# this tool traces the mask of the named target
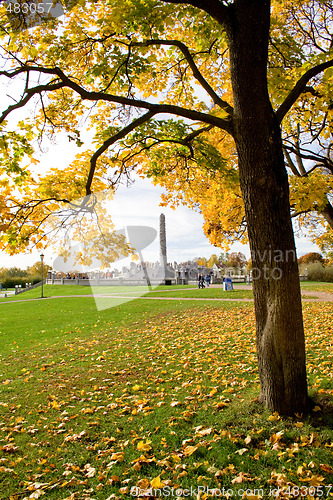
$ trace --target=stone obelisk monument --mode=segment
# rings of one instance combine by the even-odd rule
[[[160,218],[160,264],[162,268],[164,275],[166,275],[167,267],[167,258],[166,237],[166,230],[165,215],[161,213]]]

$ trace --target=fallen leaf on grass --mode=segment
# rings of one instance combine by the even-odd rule
[[[309,478],[301,478],[301,481],[306,482],[307,482],[312,486],[319,486],[324,484],[325,480],[326,479],[322,476],[317,476],[313,475]]]
[[[274,412],[274,414],[269,416],[267,419],[268,421],[272,422],[280,420],[281,418],[277,412]]]
[[[212,428],[208,428],[200,429],[201,426],[200,425],[198,429],[198,427],[194,430],[196,431],[196,435],[201,437],[206,436],[211,434],[213,429]]]
[[[12,444],[7,444],[9,445],[5,445],[0,449],[6,453],[14,453],[18,451],[18,446],[16,446]]]
[[[150,485],[150,481],[146,478],[144,478],[137,481],[136,486],[141,489],[148,489]]]
[[[75,434],[67,436],[64,440],[66,442],[74,442],[79,440],[86,435],[86,431],[83,431],[78,434]]]
[[[238,450],[234,453],[241,455],[242,455],[248,451],[248,448],[243,448]]]
[[[0,466],[0,473],[13,473],[14,471],[13,469],[7,468],[3,466]]]
[[[249,476],[249,474],[241,472],[240,473],[240,474],[234,478],[231,482],[233,484],[239,484],[243,482],[243,481],[247,481],[252,480],[251,476]]]
[[[186,446],[184,450],[183,451],[183,452],[185,456],[189,456],[193,454],[198,448],[198,446]]]
[[[137,449],[141,451],[145,451],[147,452],[151,450],[152,449],[150,445],[151,441],[146,441],[146,443],[142,442],[144,441],[139,441],[139,443],[137,445]]]
[[[95,476],[96,474],[96,469],[93,467],[89,463],[85,465],[83,471],[84,469],[86,477],[91,478]]]
[[[333,468],[331,466],[324,464],[320,464],[320,469],[329,474],[333,474]]]
[[[124,459],[124,453],[122,452],[116,452],[118,453],[113,453],[110,458],[112,460],[117,462],[121,462],[124,461],[125,457]]]
[[[154,488],[161,488],[165,486],[165,484],[161,481],[160,476],[158,476],[152,480],[151,483],[151,487]]]

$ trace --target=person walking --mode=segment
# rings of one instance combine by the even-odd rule
[[[205,278],[205,280],[207,288],[208,288],[211,282],[211,277],[210,275],[206,275]]]
[[[198,288],[205,288],[203,275],[201,274],[199,274],[198,277]]]

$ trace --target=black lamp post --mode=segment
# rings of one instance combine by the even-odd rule
[[[42,254],[40,255],[41,261],[41,298],[43,298],[44,297],[43,292],[43,264],[44,254]]]

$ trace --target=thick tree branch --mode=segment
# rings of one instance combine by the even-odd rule
[[[333,66],[333,59],[330,60],[315,66],[306,72],[298,81],[292,90],[289,94],[276,112],[279,123],[281,123],[283,119],[288,112],[299,97],[305,90],[310,79],[317,75],[326,69]]]
[[[87,180],[86,187],[86,194],[89,195],[91,194],[91,186],[98,158],[105,152],[108,148],[119,140],[123,138],[129,133],[144,123],[151,119],[154,115],[154,113],[149,111],[149,112],[143,115],[137,119],[132,122],[117,133],[105,141],[98,149],[91,158],[90,163],[90,168]]]
[[[330,226],[333,230],[333,207],[329,201],[328,199],[327,202],[327,203],[323,211],[322,210],[322,215],[323,215],[326,221]]]
[[[195,130],[185,137],[185,142],[188,143],[203,133],[206,132],[210,131],[213,127],[214,126],[210,125],[206,127],[205,127]]]
[[[292,153],[296,155],[298,154],[302,159],[307,160],[311,160],[317,162],[315,165],[305,172],[305,175],[308,175],[317,168],[325,168],[329,170],[333,173],[333,162],[327,157],[322,156],[314,154],[306,150],[296,149],[292,146],[284,145],[284,151]],[[299,172],[297,175],[302,176]],[[307,151],[307,155],[305,151]],[[289,163],[288,164],[290,167]]]
[[[287,160],[287,164],[295,176],[301,176],[301,175],[294,164],[292,160],[288,150],[284,147],[283,149],[285,157]]]
[[[291,213],[290,215],[292,219],[293,218],[294,218],[298,216],[304,214],[309,213],[313,210],[311,209],[307,209],[305,210],[301,210],[297,212],[296,211]]]
[[[300,141],[299,143],[300,132],[299,125],[298,128],[298,133],[295,143],[296,141],[296,153],[295,155],[298,168],[299,171],[302,176],[306,176],[307,174],[303,162],[300,149]]]
[[[228,103],[219,97],[214,90],[203,76],[196,65],[194,60],[187,46],[183,43],[177,40],[169,40],[153,39],[143,42],[131,43],[130,46],[135,47],[143,47],[153,45],[161,45],[174,46],[178,47],[184,56],[190,67],[194,76],[203,88],[212,99],[214,103],[223,109],[232,117],[233,111],[232,106]]]
[[[324,209],[320,210],[320,214],[321,214],[332,229],[333,229],[333,207],[329,200],[327,198],[327,203],[324,208]],[[301,210],[297,212],[296,211],[291,213],[291,218],[294,218],[300,215],[312,212],[313,210],[317,210],[318,207],[315,207],[312,209]]]
[[[25,89],[25,97],[24,97],[14,105],[10,105],[0,116],[0,123],[2,123],[11,112],[15,110],[25,106],[34,95],[40,94],[44,91],[50,91],[57,90],[64,87],[66,85],[61,82],[53,84],[41,85],[29,89]]]
[[[155,115],[160,113],[169,114],[212,125],[222,129],[232,135],[233,131],[232,124],[227,120],[205,113],[194,110],[187,109],[180,106],[165,104],[156,104],[143,100],[123,97],[102,92],[90,91],[87,90],[67,76],[63,72],[60,68],[49,68],[28,66],[24,66],[14,73],[16,74],[31,71],[47,74],[56,75],[62,81],[61,87],[68,87],[75,91],[84,100],[95,101],[103,101],[116,103],[141,109],[146,109]],[[38,94],[41,90],[48,91],[48,85],[43,85],[29,91],[36,93],[38,88]],[[54,90],[50,84],[50,90]]]

